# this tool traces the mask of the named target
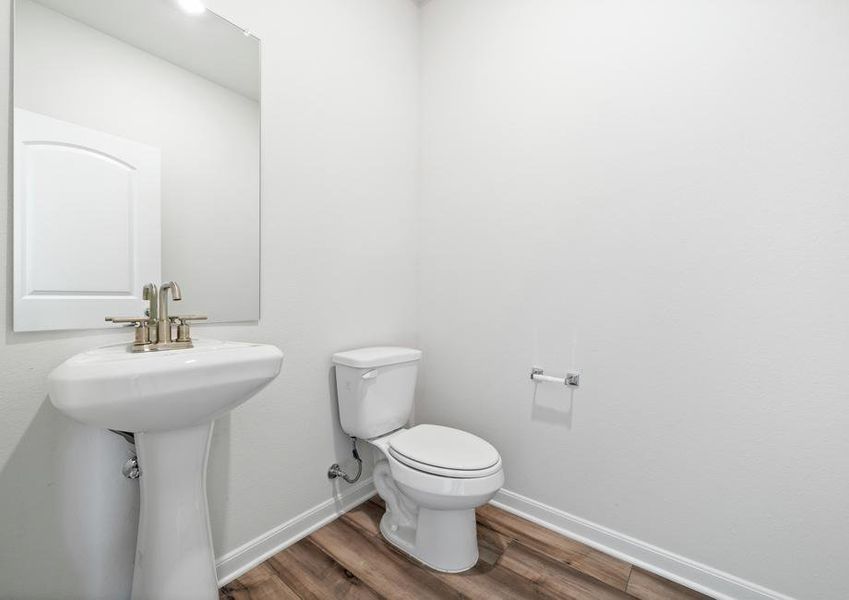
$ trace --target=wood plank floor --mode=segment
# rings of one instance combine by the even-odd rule
[[[450,599],[527,599],[608,600],[617,599],[662,600],[710,600],[706,596],[676,584],[487,504],[478,510],[480,560],[472,570],[461,574],[445,574],[423,567],[384,541],[378,527],[383,511],[382,502],[375,497],[274,556],[220,590],[220,600],[329,599],[363,600],[376,599],[407,600]]]

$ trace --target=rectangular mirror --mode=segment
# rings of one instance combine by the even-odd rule
[[[260,43],[256,37],[209,11],[197,0],[15,0],[14,85],[14,330],[25,331],[112,327],[103,320],[106,315],[142,316],[146,305],[141,296],[143,284],[173,280],[181,284],[183,299],[171,312],[207,314],[212,322],[254,321],[259,319],[260,145]]]

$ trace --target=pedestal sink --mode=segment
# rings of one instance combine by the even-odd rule
[[[205,481],[209,444],[214,420],[251,397],[279,374],[283,356],[275,346],[196,339],[193,348],[133,354],[126,344],[107,346],[73,356],[49,375],[49,397],[56,408],[77,421],[109,429],[134,433],[141,475],[140,482],[141,497],[139,527],[132,591],[132,600],[163,599],[218,599],[218,588],[209,525]]]

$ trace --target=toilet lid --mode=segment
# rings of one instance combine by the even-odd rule
[[[395,458],[411,467],[427,472],[441,475],[463,477],[483,477],[500,468],[500,457],[496,449],[486,441],[470,433],[457,429],[435,425],[418,425],[391,438],[389,442],[390,451]]]

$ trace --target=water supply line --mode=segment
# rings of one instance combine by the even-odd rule
[[[359,455],[357,448],[357,437],[352,437],[352,455],[357,463],[357,471],[355,476],[351,477],[345,471],[338,463],[334,463],[329,469],[327,475],[330,480],[340,477],[346,482],[350,484],[357,482],[359,480],[362,473],[362,460]]]

